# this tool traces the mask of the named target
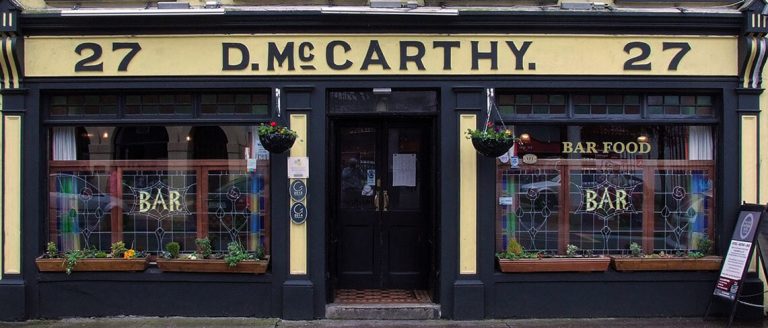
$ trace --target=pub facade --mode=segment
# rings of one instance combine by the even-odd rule
[[[446,2],[320,1],[287,4],[252,1],[131,2],[2,0],[2,214],[0,228],[0,320],[125,315],[170,316],[248,316],[293,319],[343,318],[361,303],[418,308],[413,317],[450,319],[649,316],[699,316],[705,311],[741,202],[768,203],[768,124],[762,85],[768,25],[764,0],[736,4],[682,0],[677,8],[646,0],[618,0],[608,3],[553,1]],[[512,147],[485,157],[470,138],[473,132],[507,131],[516,138]],[[268,127],[295,131],[296,142],[285,152],[271,151],[260,136]],[[632,257],[661,259],[661,267],[629,269],[616,263]],[[248,262],[261,263],[261,271],[242,273]],[[234,263],[216,271],[202,262]],[[87,262],[121,262],[98,270]],[[708,267],[686,267],[685,263],[713,260]],[[184,260],[197,269],[163,266]],[[47,260],[59,261],[48,269],[40,265]]]

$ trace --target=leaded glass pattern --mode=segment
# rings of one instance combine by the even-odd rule
[[[191,115],[193,111],[193,96],[190,94],[146,94],[142,95],[127,95],[125,98],[125,111],[126,115],[130,115],[175,114],[187,114]]]
[[[566,97],[564,94],[498,94],[497,99],[498,109],[502,115],[529,115],[533,114],[540,115],[566,115],[567,110]]]
[[[125,243],[135,249],[153,252],[161,252],[166,244],[172,241],[178,242],[181,246],[182,251],[190,252],[196,250],[195,241],[197,229],[196,214],[197,175],[195,170],[125,170],[122,177],[123,187],[123,234]]]
[[[642,213],[643,195],[643,171],[630,169],[620,171],[597,169],[576,169],[569,172],[570,189],[569,234],[569,243],[577,246],[582,249],[592,250],[596,253],[617,253],[627,249],[628,244],[633,241],[637,242],[641,241],[643,230],[643,217]]]
[[[76,172],[58,172],[51,175],[52,187],[49,203],[51,214],[56,220],[51,220],[49,228],[53,239],[57,241],[61,251],[86,248],[109,249],[112,235],[111,228],[112,208],[118,206],[118,201],[110,191],[110,187],[114,185],[114,178],[109,172],[101,171],[78,171]]]
[[[78,116],[83,115],[87,116],[98,115],[116,115],[118,110],[118,96],[114,95],[56,95],[50,97],[49,112],[49,116]]]
[[[558,225],[560,206],[559,194],[560,184],[560,171],[552,167],[552,169],[511,169],[501,170],[497,185],[499,209],[498,213],[497,248],[502,251],[507,247],[509,240],[515,239],[527,250],[556,253],[558,249]]]
[[[607,95],[595,94],[588,95],[582,94],[573,95],[574,114],[579,115],[628,115],[639,116],[642,108],[639,95],[631,95],[611,94]]]
[[[713,199],[713,181],[709,171],[693,169],[683,169],[679,170],[656,170],[654,175],[655,181],[654,204],[654,249],[669,252],[693,250],[698,249],[698,241],[707,236],[709,229],[709,222],[714,204]]]
[[[202,114],[233,115],[246,115],[269,116],[269,98],[270,94],[266,92],[260,93],[214,93],[201,95],[200,109]]]
[[[714,116],[713,103],[713,97],[708,95],[651,95],[647,97],[648,115],[654,115],[677,116],[697,116],[710,117]]]
[[[228,242],[238,241],[252,251],[260,247],[265,247],[265,224],[268,213],[267,204],[268,199],[265,175],[257,171],[249,173],[242,171],[208,171],[207,213],[208,223],[208,235],[211,241],[214,251],[226,251]]]

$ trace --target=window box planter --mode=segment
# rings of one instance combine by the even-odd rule
[[[72,271],[136,271],[134,272],[143,271],[148,267],[148,258],[125,259],[121,258],[85,258],[83,259],[78,259]],[[40,272],[65,272],[65,259],[61,258],[45,258],[41,256],[35,260],[37,267]]]
[[[499,266],[502,272],[509,273],[538,272],[603,272],[607,270],[611,262],[611,258],[602,256],[596,257],[547,257],[535,259],[520,259],[514,260],[502,259],[498,259]]]
[[[162,259],[158,258],[156,262],[161,271],[166,272],[194,272],[217,273],[242,273],[261,274],[265,273],[269,262],[269,256],[266,256],[265,259],[257,260],[246,260],[239,262],[236,266],[231,267],[222,259],[200,259],[196,260],[176,259]]]
[[[645,257],[631,257],[611,256],[614,269],[618,271],[715,271],[720,270],[722,259],[720,256],[707,256],[700,258],[674,257],[661,258]]]

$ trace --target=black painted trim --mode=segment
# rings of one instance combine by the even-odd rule
[[[554,10],[528,11],[499,10],[495,11],[461,9],[459,16],[360,15],[324,14],[316,10],[282,12],[268,11],[228,11],[223,15],[199,16],[64,17],[56,13],[37,14],[29,13],[21,15],[20,22],[27,35],[69,35],[124,34],[128,30],[131,34],[196,33],[304,33],[308,30],[318,33],[385,33],[395,32],[412,33],[414,24],[419,23],[418,33],[444,33],[448,32],[485,33],[571,33],[603,34],[608,33],[625,34],[638,33],[642,34],[737,35],[742,27],[743,15],[736,13],[674,13],[615,11],[576,11]]]
[[[579,77],[549,76],[498,77],[494,76],[366,77],[221,77],[98,79],[61,78],[28,80],[29,92],[24,98],[26,104],[24,137],[25,149],[48,149],[40,112],[41,91],[141,89],[202,89],[287,87],[291,85],[313,86],[310,92],[312,110],[307,112],[309,120],[308,152],[311,164],[309,205],[312,211],[308,234],[309,260],[307,275],[292,277],[288,274],[288,249],[287,184],[286,173],[286,155],[272,155],[272,259],[270,275],[232,278],[234,284],[272,284],[267,313],[278,318],[288,311],[300,310],[283,308],[285,287],[302,281],[312,283],[311,317],[316,318],[324,317],[326,285],[325,241],[327,208],[325,184],[328,156],[325,152],[327,137],[326,89],[371,88],[385,83],[404,88],[440,88],[441,108],[437,115],[436,130],[438,134],[438,210],[441,228],[437,237],[440,246],[439,265],[439,289],[436,293],[444,318],[454,317],[455,283],[459,280],[478,280],[485,290],[479,302],[485,303],[484,317],[494,317],[493,298],[496,285],[515,281],[530,282],[572,283],[575,289],[586,276],[580,275],[516,275],[500,274],[495,271],[493,238],[486,238],[495,234],[493,193],[478,195],[478,238],[478,255],[478,274],[462,277],[458,276],[458,185],[453,182],[460,173],[456,159],[460,135],[457,131],[459,114],[470,113],[483,117],[479,111],[456,111],[456,86],[472,85],[477,92],[489,87],[501,89],[602,91],[607,90],[627,90],[696,91],[722,95],[723,115],[718,132],[719,138],[717,163],[718,177],[717,244],[722,252],[732,231],[739,202],[739,182],[725,179],[739,170],[738,138],[739,122],[737,111],[736,88],[739,82],[737,77],[640,77],[606,76]],[[26,281],[26,311],[31,318],[47,316],[40,304],[39,291],[43,288],[87,288],[100,282],[118,285],[129,279],[140,285],[150,285],[165,279],[185,282],[189,287],[208,282],[217,283],[231,276],[205,275],[186,276],[149,271],[137,274],[124,274],[105,279],[106,275],[95,273],[76,273],[71,276],[37,273],[33,259],[42,252],[45,235],[40,207],[46,200],[44,152],[25,152],[24,180],[29,184],[24,193],[24,277]],[[631,285],[679,279],[701,284],[706,282],[707,275],[658,273],[644,274],[608,273],[588,276],[587,281],[602,282],[622,281]],[[494,174],[478,173],[478,187],[494,191]],[[491,159],[478,158],[479,172],[494,172],[494,165]],[[281,122],[287,122],[289,113],[282,113]],[[89,315],[88,309],[70,315]],[[198,123],[209,118],[187,122]],[[201,311],[198,315],[213,315]]]

